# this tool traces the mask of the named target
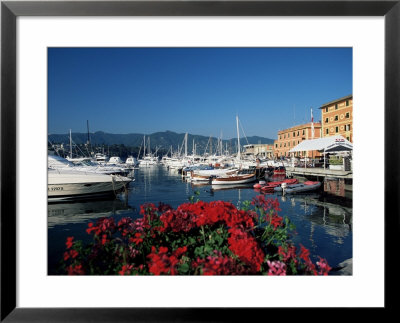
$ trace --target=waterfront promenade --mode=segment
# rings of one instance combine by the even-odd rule
[[[353,177],[353,173],[352,171],[338,170],[327,169],[315,167],[306,168],[304,167],[286,167],[286,174],[288,177],[297,176],[305,176],[326,177],[330,177],[344,179],[352,179]]]

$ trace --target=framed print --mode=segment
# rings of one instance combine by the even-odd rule
[[[389,292],[398,283],[392,258],[396,253],[394,238],[398,232],[398,180],[399,26],[400,3],[395,1],[260,1],[1,1],[1,320],[6,322],[29,321],[162,321],[237,320],[256,313],[263,315],[272,308],[279,310],[307,308],[371,308],[390,310],[394,305]],[[123,158],[143,156],[138,165],[162,144],[150,143],[147,134],[163,130],[166,122],[183,133],[186,125],[194,134],[213,124],[209,115],[236,114],[235,132],[226,135],[238,140],[209,140],[181,134],[177,150],[186,155],[197,148],[225,151],[241,161],[241,154],[257,148],[254,141],[241,151],[240,129],[258,128],[255,119],[244,126],[239,121],[242,114],[259,114],[264,110],[252,110],[251,104],[257,105],[256,99],[248,95],[249,107],[240,111],[240,92],[255,93],[254,79],[248,79],[226,92],[230,106],[224,109],[201,107],[199,92],[215,94],[234,79],[246,77],[244,70],[254,77],[265,77],[273,71],[290,95],[300,97],[306,92],[300,76],[307,75],[316,93],[329,89],[329,93],[351,92],[318,103],[311,115],[311,124],[301,144],[315,144],[314,134],[343,133],[344,139],[322,148],[295,151],[295,140],[303,130],[284,125],[278,130],[269,125],[279,138],[269,143],[274,159],[289,171],[303,173],[320,161],[324,171],[338,167],[344,171],[354,162],[354,192],[351,186],[353,222],[339,216],[334,220],[350,229],[344,233],[331,233],[337,226],[326,226],[326,213],[313,213],[312,224],[319,223],[323,231],[297,219],[299,238],[303,234],[312,247],[332,235],[335,241],[327,243],[344,252],[341,259],[351,258],[351,273],[323,277],[299,276],[298,272],[316,273],[315,267],[296,267],[298,260],[292,262],[291,277],[269,277],[273,270],[290,273],[280,260],[288,255],[275,245],[266,271],[261,274],[252,267],[252,262],[237,250],[236,255],[242,263],[235,268],[236,276],[224,274],[211,277],[197,277],[191,275],[163,276],[159,266],[147,272],[118,263],[126,260],[128,250],[118,249],[121,256],[114,267],[65,265],[60,275],[51,254],[58,253],[68,262],[78,256],[71,248],[75,232],[72,226],[64,226],[62,239],[55,238],[57,221],[66,221],[69,212],[80,212],[83,220],[79,225],[80,231],[91,233],[97,229],[94,224],[87,225],[92,215],[117,214],[123,222],[123,214],[144,212],[139,204],[129,203],[126,182],[117,189],[126,192],[126,201],[72,205],[80,211],[71,211],[71,206],[49,205],[43,187],[48,179],[47,197],[68,198],[65,187],[51,184],[46,164],[48,147],[43,141],[55,141],[67,159],[73,160],[73,147],[84,149],[91,145],[93,156],[125,154]],[[119,120],[112,133],[132,124],[144,135],[135,144],[139,151],[123,151],[124,145],[94,143],[96,134],[89,131],[90,120],[111,120],[111,114]],[[113,73],[117,68],[121,77],[138,71],[147,77],[133,82],[138,90],[131,93],[127,102],[139,102],[143,109],[136,111],[132,122],[129,105],[118,112],[112,104],[132,88],[123,86]],[[82,118],[87,131],[80,146],[72,142],[73,131],[64,142],[49,133],[57,133],[56,123],[66,126],[75,119]],[[242,164],[233,174],[208,177],[208,184],[227,187],[225,181],[248,185],[251,174]],[[303,119],[293,101],[289,110],[282,90],[280,99],[274,101],[276,113],[290,110],[290,118]],[[74,90],[71,84],[89,91],[96,78],[107,81],[107,85],[85,97]],[[204,224],[198,224],[198,237],[189,243],[212,241],[213,231],[204,232]],[[202,189],[194,190],[202,197],[229,195],[229,191]],[[288,191],[322,183],[308,181],[302,184],[287,182],[281,188]],[[204,246],[194,251],[199,269],[204,274],[206,267],[200,260],[206,253]],[[186,251],[179,244],[180,273],[191,273],[182,256]],[[129,178],[128,172],[110,180],[108,193],[115,193],[119,178]],[[102,193],[86,182],[78,193],[84,195]],[[263,85],[265,102],[274,96],[273,83]],[[145,69],[139,64],[131,71],[126,52],[149,69]],[[99,246],[108,244],[110,236],[94,234]],[[281,198],[283,208],[295,208],[296,200]],[[143,241],[140,229],[128,240],[138,245]],[[174,93],[168,84],[178,80],[182,90]],[[308,61],[308,70],[302,69],[298,59],[304,55]],[[162,116],[159,125],[147,130],[141,124],[157,124],[156,115]],[[89,267],[92,275],[69,277],[66,273],[83,274]],[[133,198],[148,203],[148,196],[137,193]],[[139,178],[136,171],[134,179],[149,186],[148,177]],[[230,251],[240,249],[237,241],[230,239]],[[276,62],[265,69],[260,62],[267,59]],[[198,58],[203,65],[190,65],[192,56]],[[114,62],[104,69],[105,57],[112,57]],[[162,251],[159,245],[159,254],[146,255],[156,262]],[[354,94],[354,123],[340,121],[349,119],[353,109]],[[159,100],[153,92],[164,98],[149,108],[148,102]],[[203,121],[187,126],[188,117]],[[62,114],[50,107],[55,103],[63,109]],[[173,200],[167,189],[158,194]],[[118,277],[136,270],[139,276]],[[237,68],[234,73],[223,68],[224,64]],[[258,151],[259,165],[267,152]],[[217,240],[229,229],[219,228]],[[318,267],[322,276],[324,260],[320,258]],[[211,66],[208,79],[204,76],[205,66]],[[130,250],[129,257],[137,257],[138,249]],[[313,123],[317,109],[322,121]],[[187,86],[189,82],[197,84],[197,92]],[[284,65],[277,65],[280,57],[287,57]],[[233,219],[225,219],[227,226],[231,229]],[[302,259],[308,259],[306,249],[302,249]],[[174,100],[180,100],[187,105],[184,109]],[[259,129],[267,128],[265,121],[259,123]],[[322,58],[329,69],[318,65]],[[173,132],[164,132],[161,137],[173,136]],[[307,106],[304,125],[310,117]],[[238,189],[238,206],[243,197]],[[107,94],[114,97],[113,102],[108,102]],[[156,104],[164,106],[149,112]],[[93,249],[92,258],[101,251]],[[266,245],[271,248],[275,236]],[[282,170],[276,165],[271,172]],[[175,214],[169,208],[164,214]],[[95,105],[93,111],[84,106]],[[164,229],[171,223],[163,221]],[[100,268],[107,276],[95,271]],[[64,174],[58,167],[56,174]],[[187,239],[183,233],[179,241]],[[153,86],[146,87],[143,80]],[[141,153],[147,148],[150,154]]]

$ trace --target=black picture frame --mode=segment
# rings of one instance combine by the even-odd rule
[[[260,315],[264,316],[268,309],[242,308],[58,308],[17,308],[16,303],[17,298],[16,231],[16,159],[16,137],[17,133],[16,116],[16,19],[20,16],[383,16],[385,20],[385,106],[384,110],[385,130],[385,164],[385,196],[384,200],[385,226],[385,307],[376,309],[380,318],[383,310],[387,312],[395,308],[396,304],[393,292],[399,284],[393,258],[397,258],[398,252],[393,240],[399,234],[399,189],[399,132],[398,127],[400,104],[400,1],[381,0],[339,1],[320,0],[308,1],[263,0],[259,1],[197,1],[1,1],[1,242],[1,318],[1,322],[129,322],[142,322],[239,321],[253,320]],[[293,313],[286,308],[272,309],[281,313],[286,318]],[[337,311],[326,308],[330,312],[329,317],[341,316]],[[371,267],[374,260],[371,256]]]

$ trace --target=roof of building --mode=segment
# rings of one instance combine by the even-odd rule
[[[319,138],[317,139],[305,140],[300,143],[288,152],[309,151],[315,151],[315,150],[319,151],[328,150],[333,151],[333,147],[343,147],[338,149],[345,147],[351,150],[353,149],[353,145],[347,140],[343,136],[337,135],[339,136],[334,136]]]
[[[349,99],[353,97],[352,93],[351,95],[346,96],[332,101],[326,103],[322,105],[319,109],[321,109],[329,105],[331,105],[337,102]]]

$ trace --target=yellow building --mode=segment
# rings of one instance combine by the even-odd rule
[[[313,122],[314,132],[314,137],[312,134],[312,122],[300,125],[289,128],[278,132],[278,139],[274,141],[274,157],[279,158],[283,156],[290,157],[289,150],[291,149],[298,145],[298,144],[304,140],[312,139],[316,139],[321,137],[321,122]],[[305,153],[309,157],[313,156],[314,157],[320,156],[320,152],[314,151],[316,152],[303,152],[303,155],[301,155],[301,152],[297,152],[295,156],[299,156],[303,156]]]
[[[322,132],[322,137],[327,137],[336,135],[340,135],[347,139],[348,141],[353,142],[353,99],[352,94],[348,96],[323,104],[320,108],[321,110]]]

